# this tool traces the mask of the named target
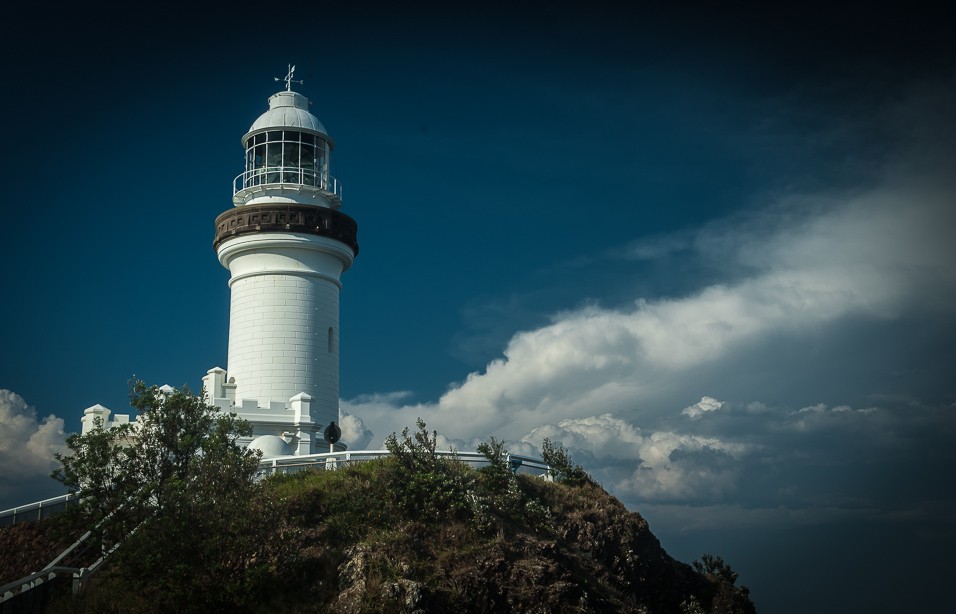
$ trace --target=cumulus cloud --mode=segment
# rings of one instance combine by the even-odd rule
[[[682,410],[680,414],[688,416],[688,417],[693,420],[700,418],[709,412],[713,412],[719,409],[723,406],[723,402],[708,396],[704,396],[698,403],[687,407]]]
[[[936,363],[928,374],[867,372],[868,355],[854,355],[855,345],[865,342],[877,355],[891,357],[915,337],[910,331],[914,322],[951,322],[956,309],[956,253],[956,187],[951,177],[952,141],[916,128],[898,136],[898,147],[866,185],[803,193],[793,191],[768,197],[763,205],[678,235],[648,238],[610,253],[627,262],[686,258],[709,264],[715,276],[679,296],[635,297],[629,304],[607,307],[597,303],[555,314],[549,324],[514,333],[497,358],[452,387],[435,402],[410,404],[404,396],[361,397],[342,403],[382,433],[397,432],[420,416],[452,442],[469,445],[491,435],[537,447],[544,436],[565,444],[590,469],[600,473],[617,492],[634,500],[715,502],[732,494],[758,505],[804,501],[815,487],[818,505],[838,505],[873,495],[864,479],[823,487],[847,466],[862,472],[861,455],[885,454],[900,466],[917,457],[916,432],[924,437],[952,435],[952,413],[939,409],[953,402],[937,376],[944,369]],[[917,127],[931,118],[951,137],[950,112],[924,100],[952,100],[949,96],[923,96],[923,103],[904,103],[895,111]],[[917,409],[879,395],[884,389],[944,399]],[[812,399],[767,398],[767,392],[799,388]],[[863,374],[841,389],[841,373]],[[881,346],[878,339],[886,331],[896,336]]]
[[[631,414],[637,400],[655,398],[684,384],[683,375],[716,364],[773,338],[799,344],[800,338],[854,319],[869,321],[891,320],[905,313],[952,308],[956,289],[956,246],[945,229],[956,227],[955,208],[944,194],[882,189],[805,207],[802,199],[791,199],[748,223],[706,231],[729,233],[728,240],[710,240],[708,258],[720,243],[724,257],[750,273],[731,282],[710,285],[685,297],[636,301],[632,308],[612,309],[594,305],[556,315],[552,324],[513,335],[500,357],[449,390],[436,403],[420,407],[463,435],[507,429],[527,430],[543,422],[593,414],[595,409]],[[701,403],[684,411],[692,420],[714,410]]]
[[[739,460],[752,446],[692,434],[667,431],[645,432],[626,421],[609,414],[584,418],[563,420],[556,424],[543,425],[532,430],[524,439],[539,444],[545,437],[560,443],[592,473],[619,494],[635,496],[641,500],[682,501],[717,498],[734,491]]]
[[[0,469],[5,479],[0,482],[0,509],[26,503],[56,494],[61,490],[48,475],[57,467],[52,455],[65,450],[64,421],[53,414],[38,420],[36,409],[28,405],[22,397],[11,391],[0,388]]]
[[[341,441],[347,445],[349,449],[365,449],[372,440],[374,436],[373,432],[367,428],[364,422],[360,417],[341,411],[339,424],[341,431]]]

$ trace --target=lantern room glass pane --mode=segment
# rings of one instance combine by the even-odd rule
[[[298,143],[283,142],[283,153],[281,165],[284,171],[282,181],[284,183],[297,183],[298,173],[291,170],[298,166]]]
[[[300,144],[296,142],[286,142],[284,145],[283,166],[294,167],[299,167]]]
[[[314,155],[315,151],[313,146],[304,144],[300,147],[300,165],[302,169],[302,182],[307,185],[316,185],[315,159]]]
[[[265,147],[265,154],[266,166],[271,167],[277,167],[281,165],[282,159],[282,143],[268,143]]]
[[[266,143],[265,164],[266,168],[270,171],[267,175],[266,180],[267,183],[279,183],[280,177],[277,172],[271,172],[281,166],[282,160],[282,146],[281,142],[277,143]]]

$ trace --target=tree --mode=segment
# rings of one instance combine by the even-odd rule
[[[506,490],[514,478],[507,461],[508,452],[504,447],[504,442],[493,437],[487,442],[480,442],[475,450],[488,460],[489,464],[478,470],[490,490]]]
[[[469,479],[463,465],[455,459],[446,459],[436,454],[437,446],[437,430],[429,432],[424,421],[418,417],[416,424],[418,430],[411,434],[407,426],[401,432],[401,440],[394,432],[386,437],[385,446],[391,455],[384,463],[391,469],[393,492],[387,504],[396,506],[402,513],[414,515],[424,520],[433,521],[449,517],[465,517],[468,512],[466,494],[469,487]]]
[[[739,574],[718,555],[703,554],[700,560],[696,560],[692,562],[693,569],[704,577],[712,586],[713,594],[709,611],[715,614],[751,614],[756,611],[749,597],[749,588],[745,586],[736,587],[735,584]]]
[[[545,438],[542,443],[542,460],[549,465],[556,481],[573,486],[580,486],[593,481],[590,476],[581,466],[574,463],[569,454],[560,444],[554,444],[549,438]]]
[[[179,595],[199,603],[213,604],[218,599],[242,600],[239,594],[255,588],[247,577],[266,561],[270,540],[263,534],[268,528],[256,478],[260,453],[238,446],[238,437],[252,434],[251,425],[231,413],[222,412],[185,389],[166,392],[137,380],[130,385],[130,405],[138,411],[136,423],[109,429],[100,424],[86,434],[68,437],[69,454],[56,456],[62,466],[52,475],[80,497],[79,519],[88,529],[99,523],[98,532],[106,547],[119,542],[110,573],[136,585],[137,578],[151,577],[150,586],[167,597]]]
[[[102,419],[98,417],[94,419],[94,428],[85,434],[73,433],[65,441],[72,453],[68,455],[56,453],[55,458],[62,465],[52,473],[52,477],[65,485],[82,503],[79,512],[84,522],[95,524],[114,512],[132,494],[132,485],[126,472],[130,451],[129,447],[133,437],[131,424],[123,424],[111,429],[104,428]]]

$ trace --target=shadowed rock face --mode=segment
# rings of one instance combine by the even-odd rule
[[[669,557],[640,515],[626,510],[622,504],[596,485],[573,488],[525,479],[523,485],[548,505],[554,524],[548,534],[523,531],[513,526],[502,527],[497,536],[477,543],[470,528],[454,523],[432,525],[410,522],[385,541],[359,543],[343,551],[341,561],[335,568],[337,590],[328,592],[330,609],[345,612],[395,611],[400,612],[456,611],[461,612],[687,612],[692,598],[705,606],[699,611],[728,611],[755,612],[745,590],[722,584]],[[718,598],[722,588],[729,592],[722,607]]]
[[[51,523],[45,522],[25,522],[0,529],[0,585],[16,580],[42,569],[70,545],[77,537],[55,530]],[[64,562],[68,566],[71,562]]]

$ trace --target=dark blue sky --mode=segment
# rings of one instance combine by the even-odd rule
[[[6,131],[0,246],[5,264],[0,395],[0,509],[40,493],[57,430],[76,431],[83,408],[98,402],[122,412],[129,377],[198,388],[207,368],[226,365],[229,278],[212,251],[213,219],[231,205],[231,181],[242,169],[241,139],[292,61],[316,113],[336,141],[331,170],[345,185],[343,210],[359,221],[360,256],[343,278],[341,391],[353,443],[380,444],[383,436],[421,415],[460,448],[493,434],[531,452],[545,435],[562,442],[616,495],[646,516],[667,549],[686,561],[715,550],[740,570],[762,612],[927,609],[950,602],[938,587],[954,567],[944,552],[956,545],[956,497],[948,477],[953,464],[956,283],[953,271],[954,48],[947,21],[924,8],[820,4],[609,8],[560,2],[512,7],[296,7],[233,7],[224,15],[171,6],[121,9],[37,4],[16,8],[3,41]]]

